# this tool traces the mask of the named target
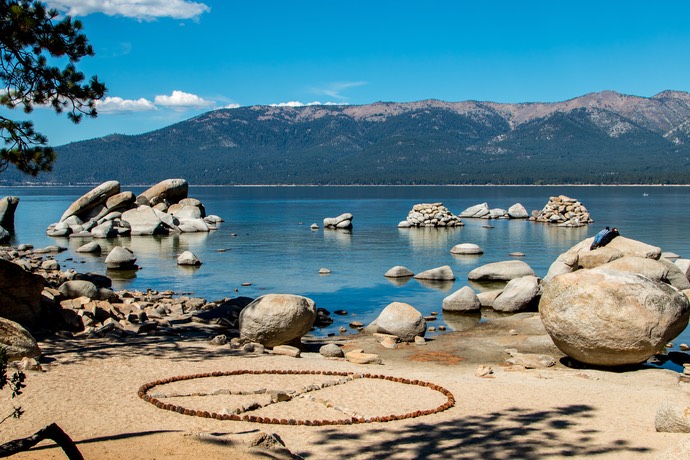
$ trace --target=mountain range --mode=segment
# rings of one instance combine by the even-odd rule
[[[150,184],[166,178],[184,177],[192,184],[616,184],[690,184],[690,93],[678,91],[665,91],[648,98],[604,90],[561,102],[545,103],[447,102],[436,100],[403,103],[381,102],[365,105],[253,106],[215,110],[158,130],[138,135],[114,135],[60,146],[54,171],[31,179],[10,169],[0,175],[0,183],[36,182],[70,184],[102,182],[115,179],[124,184]]]

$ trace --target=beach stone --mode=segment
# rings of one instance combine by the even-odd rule
[[[85,280],[71,280],[63,283],[57,290],[67,299],[73,299],[81,297],[87,297],[91,299],[98,299],[99,297],[98,287],[92,282]]]
[[[413,276],[416,279],[428,280],[439,281],[451,281],[455,280],[455,276],[450,266],[447,265],[443,266],[424,271]]]
[[[526,311],[536,306],[540,290],[539,279],[535,276],[524,276],[526,277],[515,278],[509,281],[499,296],[493,301],[492,308],[497,311],[514,313],[515,312]]]
[[[420,312],[410,305],[402,302],[393,302],[384,309],[375,320],[366,327],[365,331],[371,333],[377,332],[394,335],[399,337],[401,341],[408,342],[413,342],[415,336],[424,336],[426,332],[426,322]]]
[[[540,315],[545,328],[558,348],[569,356],[584,363],[600,366],[619,366],[637,364],[645,361],[684,330],[690,316],[690,308],[687,297],[670,286],[637,274],[601,269],[577,271],[556,276],[544,285],[539,307]]]
[[[258,298],[245,307],[239,315],[239,329],[240,337],[262,344],[268,348],[298,340],[308,332],[312,327],[316,318],[316,306],[312,300],[302,296],[287,294],[268,294]]]
[[[105,261],[107,268],[112,269],[131,269],[136,268],[135,262],[137,260],[133,253],[130,249],[120,246],[116,246],[111,251],[106,258]]]
[[[154,210],[148,206],[143,205],[123,212],[121,219],[129,224],[131,235],[150,235],[167,233],[166,227]]]
[[[465,286],[443,299],[442,306],[443,311],[454,312],[458,312],[479,311],[481,308],[481,304],[474,290],[468,286]]]
[[[60,270],[60,264],[54,259],[46,259],[41,265],[42,270],[53,271]]]
[[[63,214],[60,220],[60,223],[72,215],[81,216],[87,213],[96,207],[104,205],[109,197],[120,193],[120,185],[118,181],[108,181],[101,184],[88,192],[72,203]]]
[[[301,356],[301,352],[298,348],[288,345],[277,345],[273,347],[273,354],[280,355],[288,356],[298,358]]]
[[[320,347],[319,352],[322,356],[326,357],[339,358],[343,358],[344,354],[341,348],[337,345],[333,343],[329,343],[324,345]]]
[[[17,264],[0,258],[0,316],[18,323],[24,327],[31,328],[38,324],[42,311],[41,304],[41,295],[46,280],[41,276],[27,272]]]
[[[0,316],[0,345],[6,350],[8,361],[19,361],[26,357],[29,358],[39,358],[41,355],[41,351],[35,339],[23,326],[18,323]]]
[[[345,354],[345,359],[350,362],[356,364],[381,364],[382,361],[379,355],[371,353],[366,353],[359,351],[352,351]]]
[[[146,190],[136,198],[136,203],[141,205],[154,206],[161,202],[166,202],[169,204],[174,204],[185,198],[187,198],[189,186],[186,180],[177,178],[179,179],[170,179],[164,180]]]
[[[90,242],[83,245],[76,249],[76,252],[81,253],[100,253],[101,251],[101,247],[98,243],[94,242]]]
[[[687,401],[683,402],[668,400],[662,402],[657,411],[655,417],[655,428],[657,432],[678,433],[690,433],[690,405]]]
[[[390,278],[399,278],[410,277],[415,276],[413,272],[407,268],[403,266],[394,266],[385,273],[384,276]]]
[[[527,369],[535,369],[552,367],[556,364],[556,360],[552,357],[547,355],[530,353],[520,353],[516,350],[505,350],[512,356],[505,361],[510,364],[523,367]]]
[[[516,203],[510,207],[507,211],[508,216],[513,219],[525,219],[529,218],[529,214],[522,204]]]
[[[16,209],[20,201],[20,198],[16,196],[7,196],[0,199],[0,227],[13,228],[14,224],[14,218]]]
[[[474,269],[468,273],[468,279],[476,281],[507,281],[525,276],[535,276],[533,269],[525,262],[518,260],[510,260],[508,261],[496,262],[483,265]]]
[[[190,251],[185,251],[177,257],[177,265],[198,266],[202,264],[198,257]]]
[[[451,254],[462,255],[478,255],[483,254],[483,250],[477,245],[472,243],[462,243],[456,245],[450,250]]]

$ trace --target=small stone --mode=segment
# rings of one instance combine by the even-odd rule
[[[331,272],[331,270],[327,268],[320,268],[319,273],[319,274],[323,275],[326,274],[330,274]]]
[[[246,287],[253,285],[251,284],[253,283],[245,282],[241,284],[241,286]]]
[[[210,340],[210,344],[219,346],[227,344],[227,337],[224,335],[217,335],[217,336]]]
[[[287,345],[279,345],[274,347],[273,348],[273,354],[278,355],[283,355],[298,358],[302,355],[299,349],[295,347]]]
[[[339,330],[340,333],[343,334],[348,331],[347,330],[345,327],[340,327]]]
[[[275,390],[277,391],[270,391],[269,393],[271,400],[272,403],[289,401],[292,399],[291,395],[284,391],[279,391]]]
[[[439,331],[446,331],[446,326],[442,325],[439,325],[438,328]]]
[[[690,345],[689,347],[686,343],[682,343],[679,345],[679,349],[682,351],[686,351],[690,350]]]
[[[376,354],[370,353],[366,353],[359,351],[352,351],[345,354],[345,358],[350,362],[356,364],[381,364],[382,362],[380,357]]]
[[[674,346],[672,342],[670,342],[666,344],[665,347],[668,348],[673,348],[673,346]]]
[[[383,339],[378,342],[385,348],[390,349],[396,349],[397,347],[397,342],[394,338],[390,337],[387,337]]]
[[[320,228],[319,227],[316,223],[312,223],[310,227],[312,230],[316,230]]]
[[[436,330],[436,328],[432,326],[433,327],[429,327],[428,330],[430,332],[435,332]]]
[[[509,253],[509,256],[516,257],[524,257],[525,255],[525,253],[519,252],[513,252]]]
[[[60,266],[58,262],[56,260],[52,259],[47,259],[41,264],[41,268],[48,271],[53,271],[60,270]]]
[[[353,321],[349,323],[349,326],[352,328],[358,328],[363,327],[363,323],[362,323],[358,321]]]
[[[490,367],[485,365],[480,365],[477,369],[475,373],[475,376],[480,377],[486,377],[493,374],[494,370]]]
[[[416,345],[426,345],[426,339],[423,337],[419,336],[415,336],[414,339],[415,346]]]
[[[325,357],[342,358],[344,354],[341,348],[337,345],[333,343],[329,343],[322,346],[319,350],[320,354]]]
[[[518,333],[515,329],[510,329],[509,332],[509,334],[514,336],[519,334]]]
[[[335,314],[343,316],[345,316],[349,313],[345,310],[335,310],[334,313]]]

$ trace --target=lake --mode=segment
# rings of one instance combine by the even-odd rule
[[[523,187],[498,186],[266,187],[219,187],[191,186],[189,195],[202,201],[208,214],[217,214],[226,221],[217,230],[207,234],[186,234],[157,237],[131,237],[98,242],[107,247],[99,257],[74,252],[85,240],[46,237],[46,226],[58,220],[68,206],[92,187],[0,187],[0,196],[17,195],[21,200],[15,216],[15,237],[11,244],[29,243],[39,247],[56,244],[70,248],[56,257],[63,268],[106,274],[103,261],[112,246],[123,245],[133,249],[141,269],[131,279],[117,279],[117,274],[106,273],[114,278],[114,289],[170,289],[213,300],[241,295],[255,297],[268,293],[292,293],[309,297],[326,310],[347,310],[348,316],[333,315],[333,325],[315,333],[333,333],[355,319],[366,324],[393,300],[409,303],[426,315],[441,311],[442,299],[468,283],[467,273],[479,265],[510,259],[509,252],[523,252],[523,258],[541,278],[558,255],[606,226],[617,227],[623,235],[690,258],[690,212],[690,187],[672,186],[545,186]],[[450,229],[397,229],[415,203],[441,202],[455,214],[485,201],[491,208],[507,208],[519,202],[529,211],[542,209],[553,195],[567,195],[581,201],[588,209],[596,223],[581,228],[563,228],[521,220],[485,220],[463,219],[464,227]],[[433,286],[413,279],[403,283],[390,281],[382,275],[397,264],[417,272],[448,264],[456,275],[456,282]],[[322,227],[324,217],[334,217],[346,211],[354,215],[352,231],[309,229],[312,222]],[[477,243],[485,252],[480,256],[454,256],[448,251],[457,243]],[[203,260],[199,268],[177,267],[176,256],[187,249]],[[468,327],[473,320],[442,318],[434,325],[447,324],[451,330]],[[675,343],[690,342],[688,330]],[[145,187],[121,187],[139,194]],[[329,268],[333,273],[319,276],[319,268]],[[489,221],[493,228],[483,228]]]

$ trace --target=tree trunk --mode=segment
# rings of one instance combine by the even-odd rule
[[[27,451],[42,440],[46,439],[50,439],[60,446],[70,460],[83,460],[83,457],[76,445],[68,435],[56,424],[52,423],[32,435],[28,437],[10,441],[4,444],[0,445],[0,457],[7,457],[23,451]]]

